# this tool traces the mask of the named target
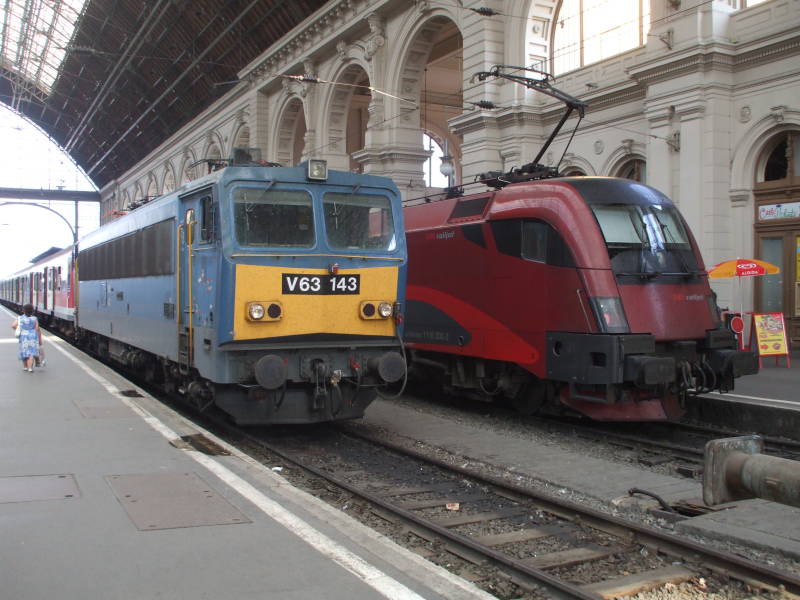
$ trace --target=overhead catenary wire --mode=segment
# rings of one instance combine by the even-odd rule
[[[414,101],[393,94],[371,85],[356,84],[326,80],[308,74],[298,75],[291,75],[287,74],[271,73],[270,75],[277,78],[284,78],[304,83],[312,83],[314,84],[321,83],[338,86],[367,89],[374,93],[392,98],[415,106],[415,108],[419,108],[418,104]]]

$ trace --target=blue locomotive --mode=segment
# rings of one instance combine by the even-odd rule
[[[240,424],[308,423],[360,417],[379,392],[403,385],[407,367],[400,337],[407,259],[399,191],[389,178],[328,170],[324,161],[312,160],[295,167],[249,165],[224,167],[143,205],[81,239],[77,254],[76,332],[80,343],[94,353],[142,374],[147,380],[180,394],[201,411],[214,404]]]

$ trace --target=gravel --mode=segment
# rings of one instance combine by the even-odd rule
[[[414,412],[434,415],[467,426],[536,444],[594,457],[644,470],[675,476],[671,467],[666,464],[647,466],[638,463],[638,452],[611,443],[568,436],[561,432],[550,430],[547,423],[536,418],[524,417],[515,412],[484,403],[444,398],[433,400],[411,396],[392,401]],[[563,499],[619,517],[674,533],[673,524],[650,513],[648,509],[656,505],[655,501],[625,498],[611,504],[579,489],[567,488],[499,464],[494,464],[466,456],[454,454],[442,448],[429,445],[418,440],[400,436],[385,428],[374,427],[364,422],[351,422],[349,426],[427,455],[435,457],[449,464],[456,465],[536,490],[546,495]],[[729,552],[771,567],[800,575],[800,563],[795,558],[756,547],[694,535],[681,534],[695,541],[724,552]]]

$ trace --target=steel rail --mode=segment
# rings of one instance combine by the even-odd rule
[[[672,443],[668,441],[643,437],[639,435],[615,431],[602,423],[577,423],[568,419],[534,417],[541,423],[569,428],[588,437],[601,439],[609,443],[613,443],[617,440],[637,445],[645,449],[651,448],[682,459],[703,463],[704,447],[694,447],[683,444]],[[704,435],[708,437],[707,441],[720,437],[736,437],[744,433],[712,427],[680,422],[671,422],[668,424],[676,430],[682,430],[691,435]],[[768,436],[762,436],[767,446],[768,453],[777,455],[784,454],[800,454],[800,442],[789,440],[784,440]]]
[[[709,548],[697,542],[622,519],[570,501],[548,496],[537,491],[492,476],[476,473],[465,468],[449,464],[441,460],[342,426],[338,426],[350,435],[385,447],[396,452],[425,462],[534,501],[548,511],[572,519],[577,515],[581,521],[595,528],[659,550],[677,557],[702,560],[704,565],[713,571],[739,579],[749,583],[756,582],[778,589],[783,589],[794,594],[800,594],[800,577],[750,561],[737,555]]]
[[[506,571],[524,581],[540,585],[556,598],[586,600],[598,600],[598,596],[579,587],[552,576],[542,570],[528,566],[520,561],[498,552],[465,536],[395,505],[374,494],[350,484],[340,478],[299,461],[266,441],[225,423],[218,423],[214,420],[215,424],[219,425],[288,462],[390,513],[417,528],[425,530],[461,549],[475,553],[497,565],[504,567]],[[366,437],[369,442],[374,441]]]

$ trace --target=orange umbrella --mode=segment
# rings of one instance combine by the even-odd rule
[[[780,273],[780,268],[770,263],[756,259],[746,259],[738,258],[725,261],[711,267],[708,271],[709,277],[716,278],[754,276],[773,274]]]

